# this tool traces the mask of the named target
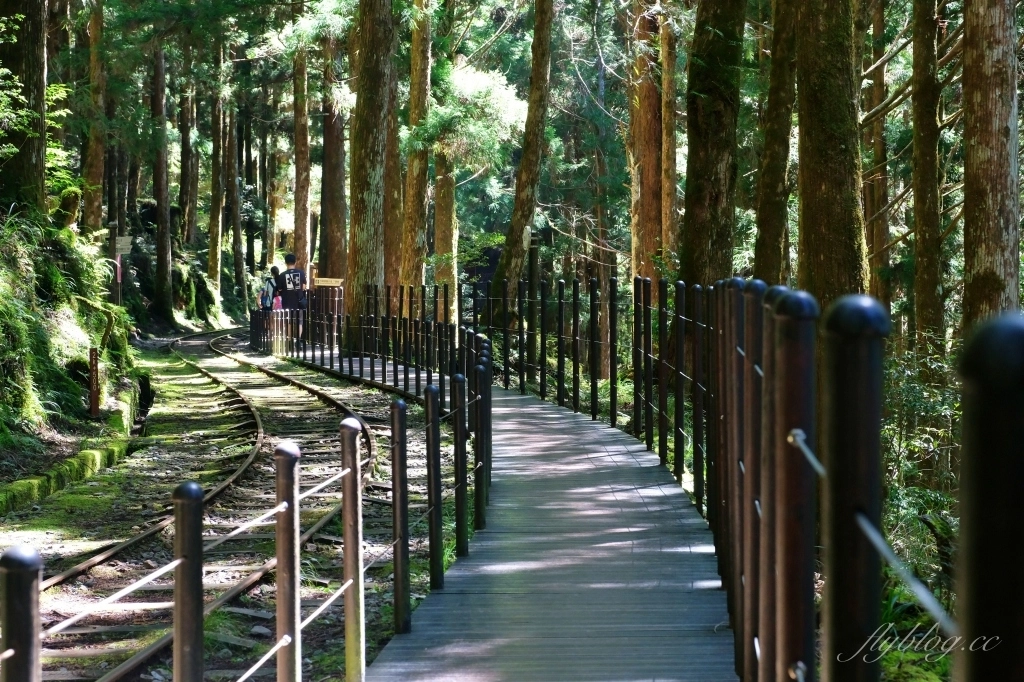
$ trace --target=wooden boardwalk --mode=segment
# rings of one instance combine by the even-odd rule
[[[431,592],[412,614],[412,633],[395,636],[366,671],[368,682],[548,682],[649,680],[691,682],[735,682],[733,642],[710,532],[686,494],[642,443],[621,431],[536,398],[493,387],[493,472],[486,530],[475,533],[468,558],[458,559],[445,575],[445,589]]]

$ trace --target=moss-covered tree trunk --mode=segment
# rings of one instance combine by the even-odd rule
[[[168,150],[166,128],[166,81],[165,58],[162,46],[153,44],[153,77],[150,98],[154,142],[153,189],[157,212],[156,231],[156,274],[152,309],[155,315],[169,322],[173,322],[173,295],[172,291],[170,206],[168,180]]]
[[[1018,127],[1016,94],[1015,3],[1011,0],[977,0],[966,4],[963,58],[964,143],[965,155],[964,178],[964,216],[965,282],[963,304],[963,326],[965,330],[981,320],[1002,311],[1019,308],[1019,226]]]
[[[220,283],[223,202],[222,167],[222,145],[223,103],[220,87],[223,47],[218,39],[213,49],[213,95],[211,99],[211,196],[208,228],[209,244],[207,266],[207,275],[210,285],[219,291]]]
[[[435,254],[437,259],[435,274],[435,280],[438,285],[448,284],[449,289],[450,320],[455,320],[457,315],[458,251],[459,228],[456,215],[455,168],[448,155],[443,152],[436,152],[434,156],[435,174],[435,198],[434,231]]]
[[[870,293],[883,303],[887,310],[891,308],[891,285],[887,271],[890,265],[889,232],[889,220],[887,206],[889,201],[888,184],[888,159],[884,116],[878,116],[871,125],[872,169],[870,177],[865,179],[865,183],[870,187],[871,209],[866,212],[866,219],[870,220],[866,227],[866,235],[869,242]],[[876,4],[873,20],[873,47],[872,62],[878,63],[885,55],[885,16],[886,0],[879,0]],[[872,108],[881,104],[886,98],[885,65],[879,65],[872,74],[871,96]]]
[[[89,69],[90,119],[83,169],[83,231],[87,233],[98,231],[102,226],[102,190],[104,166],[106,134],[104,117],[105,107],[105,77],[103,59],[103,0],[94,0],[90,8],[88,28],[89,42]]]
[[[784,283],[785,262],[788,257],[786,246],[788,219],[789,188],[787,178],[793,109],[795,97],[796,53],[795,41],[797,5],[796,0],[775,0],[772,20],[771,57],[768,92],[764,115],[764,143],[757,189],[756,217],[758,230],[755,243],[754,276],[771,284]]]
[[[659,278],[656,259],[661,246],[662,226],[662,103],[658,85],[657,62],[658,19],[654,5],[646,0],[634,0],[632,24],[634,31],[633,47],[635,54],[632,67],[637,103],[631,113],[636,116],[633,137],[633,161],[636,165],[635,179],[638,183],[635,194],[638,200],[631,226],[631,254],[632,274],[651,279],[656,282]]]
[[[404,211],[401,247],[401,275],[396,279],[392,279],[392,273],[388,272],[388,281],[393,283],[420,284],[424,279],[427,250],[427,189],[429,150],[426,144],[413,145],[408,155],[404,192]],[[409,129],[413,131],[423,123],[428,113],[430,92],[431,50],[431,24],[429,12],[430,3],[425,0],[413,0],[413,22],[410,45],[410,68],[408,118]],[[389,203],[397,198],[389,196]]]
[[[331,278],[347,278],[347,207],[345,181],[345,161],[344,118],[334,98],[333,89],[337,85],[336,64],[338,55],[336,41],[330,37],[324,44],[324,86],[323,101],[324,121],[323,144],[323,168],[321,193],[322,207],[321,228],[323,232],[325,248],[321,252],[320,275]]]
[[[392,286],[393,305],[397,305],[397,285],[411,283],[422,283],[422,259],[410,257],[405,248],[420,248],[408,242],[408,209],[403,200],[403,190],[407,191],[408,173],[403,177],[400,151],[399,122],[397,98],[398,84],[397,74],[393,73],[389,90],[389,109],[385,155],[385,183],[384,254],[384,282]],[[415,274],[406,280],[403,269],[407,261]],[[413,165],[413,155],[410,153],[409,164]],[[422,236],[426,240],[425,228]],[[425,199],[425,183],[423,190]]]
[[[191,182],[192,156],[191,134],[192,130],[192,100],[191,96],[192,88],[192,49],[190,37],[186,34],[182,51],[182,64],[181,89],[179,97],[178,128],[180,139],[180,167],[178,205],[181,211],[181,239],[183,243],[190,240],[189,228],[190,222],[189,218]]]
[[[231,224],[234,285],[241,300],[246,301],[245,264],[245,253],[243,248],[242,235],[240,177],[238,159],[239,143],[239,128],[235,105],[232,102],[229,106],[229,111],[227,119],[227,140],[225,152],[227,196]]]
[[[799,116],[799,186],[800,206],[799,265],[798,272],[799,286],[817,297],[823,308],[840,295],[865,291],[867,287],[866,245],[861,200],[861,180],[858,105],[860,63],[854,63],[853,0],[805,0],[799,8],[797,38],[797,75]]]
[[[365,312],[365,294],[369,285],[383,285],[384,263],[384,239],[385,159],[390,82],[392,77],[392,57],[395,46],[395,29],[390,2],[386,0],[360,0],[358,14],[357,98],[352,120],[351,144],[352,236],[349,257],[349,285],[347,289],[346,311],[356,317]]]
[[[494,278],[495,286],[494,293],[500,295],[500,283],[505,278],[509,281],[510,296],[514,296],[516,284],[521,277],[528,250],[536,206],[550,86],[551,34],[554,10],[552,0],[535,0],[534,23],[530,85],[521,160],[517,171],[513,210],[509,229]]]
[[[687,124],[688,154],[686,172],[685,210],[680,238],[680,278],[687,283],[708,283],[733,273],[732,261],[736,172],[736,134],[739,104],[740,60],[746,2],[742,0],[720,0],[698,4],[689,63],[687,97]]]
[[[915,273],[914,280],[916,327],[919,350],[940,353],[945,349],[942,339],[944,332],[943,311],[940,207],[939,118],[940,87],[937,71],[937,21],[935,0],[913,0],[913,62],[912,105],[913,133],[913,193],[915,244]]]
[[[297,260],[296,267],[301,270],[308,270],[310,253],[309,220],[310,162],[309,129],[307,102],[307,52],[301,45],[296,51],[293,60],[293,146],[295,177],[294,212],[294,247]],[[304,10],[304,3],[298,2],[293,7],[293,22],[297,22]]]
[[[661,61],[661,113],[662,135],[661,158],[661,246],[667,267],[671,256],[677,249],[676,241],[678,230],[676,171],[676,98],[677,94],[676,81],[677,41],[674,27],[668,16],[662,15],[660,33]]]

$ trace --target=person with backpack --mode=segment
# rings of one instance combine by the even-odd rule
[[[284,261],[288,267],[281,275],[281,289],[282,305],[283,309],[306,309],[306,289],[307,279],[304,271],[296,268],[296,256],[292,254],[287,254]]]
[[[274,309],[274,298],[278,295],[279,287],[278,281],[280,274],[279,268],[275,266],[271,268],[270,273],[266,278],[265,282],[260,294],[260,302],[261,308],[265,313]]]

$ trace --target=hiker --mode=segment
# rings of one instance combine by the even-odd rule
[[[286,254],[285,263],[288,267],[281,275],[281,283],[280,285],[283,309],[305,309],[307,300],[305,288],[307,283],[305,272],[295,267],[297,257],[293,254]]]
[[[262,311],[268,312],[274,309],[274,300],[279,294],[279,280],[280,272],[278,267],[273,266],[267,276],[263,287],[260,294],[260,304]]]

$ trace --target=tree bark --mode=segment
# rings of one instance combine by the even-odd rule
[[[706,284],[732,274],[735,187],[737,168],[735,154],[739,99],[740,62],[745,8],[744,0],[722,0],[718,2],[704,2],[698,5],[688,73],[687,106],[687,133],[689,153],[687,158],[685,206],[681,238],[680,278],[685,282]]]
[[[331,278],[347,278],[347,237],[345,171],[345,144],[344,135],[345,121],[334,100],[332,91],[337,82],[336,70],[337,46],[334,39],[328,38],[324,46],[324,91],[323,95],[324,123],[323,143],[324,153],[321,195],[322,204],[321,215],[321,227],[324,237],[324,247],[321,253],[321,275]]]
[[[424,281],[427,246],[427,190],[429,151],[426,143],[414,144],[408,156],[404,192],[404,213],[401,240],[401,274],[393,279],[390,271],[387,281],[392,283],[419,284]],[[424,0],[414,0],[413,5],[414,20],[410,46],[410,75],[408,125],[414,136],[417,126],[421,125],[427,116],[430,96],[431,48],[431,27],[428,3]],[[396,196],[389,196],[389,201],[394,201]],[[401,195],[401,190],[396,189],[395,194]]]
[[[238,157],[239,144],[238,125],[235,108],[232,104],[229,108],[227,124],[227,144],[225,149],[227,196],[227,200],[230,210],[230,218],[232,233],[232,244],[234,283],[239,298],[246,302],[245,263],[245,256],[242,240],[242,225],[240,207],[241,203],[240,180]]]
[[[494,278],[495,286],[499,288],[501,280],[508,279],[510,290],[510,297],[514,296],[516,284],[521,277],[530,242],[530,238],[536,207],[550,87],[551,34],[554,10],[552,0],[535,0],[535,8],[530,85],[522,154],[517,172],[513,209],[510,226]]]
[[[189,214],[191,185],[192,151],[191,139],[192,123],[192,49],[190,37],[186,35],[184,39],[180,98],[179,103],[178,129],[181,141],[180,146],[180,176],[179,181],[178,204],[181,214],[181,239],[182,243],[188,242],[190,238],[189,229]]]
[[[310,253],[309,230],[310,149],[309,128],[307,105],[307,55],[305,49],[301,47],[296,52],[293,62],[293,117],[294,123],[293,138],[295,178],[294,215],[294,247],[297,260],[296,268],[304,271],[308,271]],[[293,21],[297,21],[304,11],[304,3],[298,1],[293,10]]]
[[[870,292],[891,312],[892,287],[886,272],[890,265],[890,251],[886,246],[889,242],[889,228],[888,211],[883,208],[889,204],[888,184],[887,149],[885,130],[885,118],[879,115],[872,125],[872,151],[873,175],[869,180],[871,188],[873,210],[868,213],[869,218],[880,212],[867,226],[868,236],[872,244],[870,251]],[[873,28],[873,64],[885,57],[885,11],[887,0],[878,0],[874,11]],[[872,100],[874,107],[879,105],[886,99],[885,68],[883,64],[872,74]]]
[[[931,354],[944,352],[944,341],[940,207],[939,118],[940,85],[937,73],[937,31],[936,0],[913,0],[913,62],[912,105],[913,127],[913,186],[915,245],[915,273],[914,280],[916,325],[918,348]]]
[[[1005,310],[1019,308],[1019,267],[1018,122],[1017,118],[1014,2],[1010,0],[978,0],[966,4],[963,57],[964,145],[965,151],[964,196],[965,283],[963,305],[963,324],[965,331],[981,320]]]
[[[676,177],[676,98],[677,94],[676,81],[677,41],[674,28],[667,16],[662,16],[660,37],[662,78],[661,103],[662,144],[661,151],[661,244],[666,267],[674,270],[671,263],[672,256],[677,250],[676,238],[678,233],[677,194]]]
[[[816,296],[823,309],[839,295],[865,291],[867,287],[866,245],[860,193],[861,179],[857,98],[859,91],[859,63],[854,62],[853,0],[806,0],[800,7],[798,16],[797,51],[798,104],[800,115],[799,138],[800,229],[799,240],[799,286]]]
[[[222,231],[223,201],[224,189],[222,183],[223,172],[222,153],[222,143],[223,104],[220,88],[220,82],[222,66],[222,46],[218,40],[214,47],[214,81],[213,86],[214,90],[211,109],[211,136],[212,144],[211,167],[211,200],[208,231],[209,235],[208,263],[207,274],[210,286],[219,291],[220,285]]]
[[[458,291],[458,246],[459,232],[456,214],[455,169],[448,155],[443,152],[438,152],[434,154],[435,179],[434,243],[437,262],[435,270],[435,281],[439,286],[448,285],[450,293],[448,314],[453,321],[457,318],[457,297],[454,293]]]
[[[349,256],[350,282],[345,310],[355,316],[365,313],[365,293],[369,285],[383,285],[384,257],[384,185],[388,106],[393,54],[395,46],[395,25],[390,2],[386,0],[359,0],[357,80],[358,94],[353,116],[351,177],[352,183],[352,238]]]
[[[157,218],[156,233],[156,276],[154,288],[153,313],[169,323],[173,323],[173,305],[171,259],[171,233],[168,176],[168,153],[166,129],[166,77],[164,52],[161,46],[157,44],[153,46],[153,57],[154,67],[151,100],[151,115],[154,131],[156,153],[153,170],[153,187],[156,203]]]
[[[409,192],[409,186],[403,187],[403,180],[400,153],[398,109],[397,104],[397,74],[392,74],[389,92],[388,128],[385,155],[385,196],[384,241],[384,281],[388,284],[422,284],[426,241],[425,221],[422,229],[423,247],[422,257],[409,254],[408,249],[419,249],[418,237],[409,243],[410,233],[407,229],[420,230],[418,225],[410,225],[407,218],[408,206],[403,203],[403,189]],[[424,203],[426,199],[426,184],[424,180],[421,197]],[[414,154],[409,154],[410,169],[416,160]],[[425,168],[426,162],[425,156],[422,160]],[[397,298],[397,289],[393,294]],[[406,264],[411,269],[405,270]],[[400,245],[397,249],[392,245]]]
[[[119,236],[124,236],[128,234],[128,219],[127,200],[129,173],[129,164],[128,155],[123,146],[118,148],[117,161],[117,169],[119,193],[117,199],[117,208],[116,210]]]
[[[656,42],[659,30],[655,7],[645,0],[635,0],[633,24],[635,30],[634,47],[636,53],[633,66],[637,101],[633,159],[637,166],[636,179],[639,183],[636,194],[639,200],[632,225],[631,256],[632,274],[651,279],[656,282],[659,278],[656,259],[661,245],[662,227],[662,119],[662,105],[658,85],[656,63]]]
[[[795,99],[796,53],[795,37],[797,4],[792,0],[775,0],[768,93],[764,116],[764,144],[758,181],[756,215],[758,230],[755,243],[754,276],[772,284],[785,284],[784,265],[788,227],[789,188],[787,180],[793,108]]]
[[[93,0],[89,17],[88,29],[89,39],[89,87],[91,104],[89,130],[83,170],[83,232],[89,234],[102,228],[102,183],[104,168],[106,133],[105,128],[105,92],[106,88],[102,49],[103,35],[103,0]]]

